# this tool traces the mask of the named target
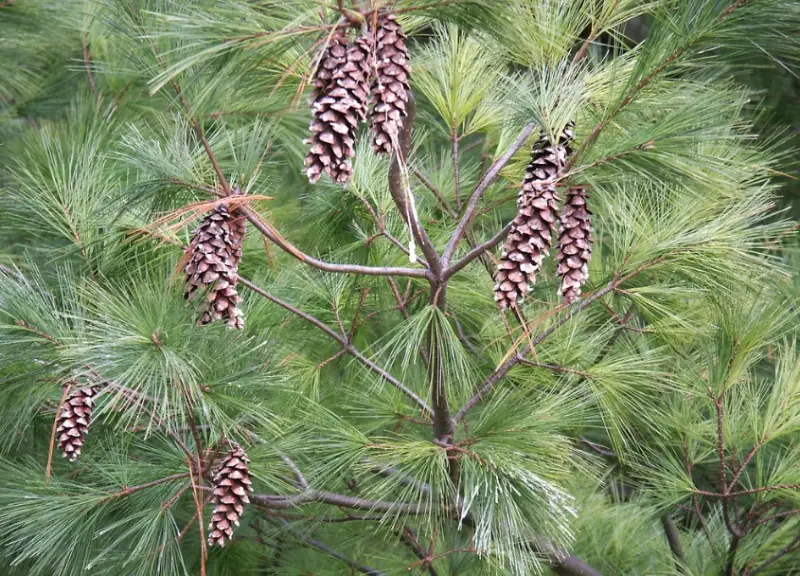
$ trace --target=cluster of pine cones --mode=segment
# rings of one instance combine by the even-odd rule
[[[372,128],[372,147],[377,153],[390,154],[407,115],[407,105],[411,97],[410,86],[411,69],[404,34],[393,13],[383,11],[378,13],[374,29],[369,22],[360,37],[353,42],[349,41],[345,32],[336,27],[318,64],[313,83],[311,137],[305,142],[311,146],[305,162],[305,172],[311,183],[315,182],[326,172],[334,181],[345,184],[350,180],[353,170],[352,166],[359,123],[368,120]]]
[[[225,542],[232,539],[234,526],[238,526],[244,510],[244,505],[250,503],[247,493],[253,491],[248,456],[239,444],[229,440],[230,449],[214,469],[212,481],[213,489],[214,509],[209,527],[208,544],[224,546]],[[102,386],[95,384],[80,387],[78,380],[69,381],[70,391],[59,408],[56,420],[56,441],[58,450],[72,462],[76,462],[83,446],[91,423],[95,400]]]
[[[544,259],[551,249],[557,221],[559,225],[558,233],[557,274],[562,280],[559,293],[568,305],[580,298],[581,288],[588,278],[588,265],[591,258],[591,244],[592,240],[591,215],[587,204],[588,198],[585,187],[579,185],[569,190],[563,213],[559,214],[559,197],[557,191],[557,183],[572,151],[571,146],[574,135],[574,126],[571,121],[559,135],[555,143],[551,143],[545,134],[533,146],[532,157],[523,180],[518,200],[518,211],[503,250],[495,277],[495,299],[501,310],[518,307],[529,292]]]

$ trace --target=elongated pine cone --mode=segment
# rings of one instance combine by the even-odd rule
[[[592,236],[591,213],[588,207],[588,197],[585,187],[575,187],[568,192],[563,213],[560,220],[557,261],[558,261],[557,275],[562,278],[562,282],[559,293],[567,304],[574,302],[580,298],[581,287],[587,280],[589,276],[588,265],[592,255],[591,245],[593,240]]]
[[[60,408],[56,430],[57,444],[59,451],[72,462],[76,461],[84,444],[91,421],[95,398],[99,390],[95,385],[82,388],[76,388],[71,391]]]
[[[556,183],[571,151],[571,143],[574,133],[574,125],[570,121],[559,136],[556,144],[552,145],[546,135],[541,136],[533,148],[531,161],[526,170],[518,200],[518,210],[504,247],[495,277],[495,299],[501,310],[518,306],[528,294],[545,255],[549,254],[552,243],[559,211]]]
[[[356,133],[359,122],[366,119],[372,56],[372,36],[367,34],[348,46],[345,36],[340,35],[334,36],[317,72],[314,82],[314,100],[312,104],[313,119],[310,125],[312,136],[305,142],[311,146],[305,162],[305,172],[311,183],[318,181],[324,171],[333,179],[342,184],[348,183],[352,175],[352,159],[355,154]]]
[[[376,74],[372,87],[372,100],[373,106],[369,116],[373,134],[372,147],[379,153],[390,154],[392,150],[392,140],[397,138],[407,115],[407,106],[411,96],[410,84],[411,68],[408,50],[405,43],[406,36],[393,13],[383,13],[379,14],[375,31],[376,51]]]
[[[201,318],[200,323],[205,325],[218,320],[225,320],[230,328],[240,329],[244,327],[243,314],[239,306],[242,300],[237,291],[238,275],[238,266],[241,259],[246,222],[244,217],[231,213],[227,205],[221,204],[206,216],[194,233],[193,239],[187,249],[188,260],[184,268],[187,284],[185,294],[186,299],[192,299],[200,288],[208,287],[207,298],[207,307]]]
[[[235,525],[239,527],[239,522],[244,510],[244,505],[249,503],[247,492],[253,491],[249,466],[250,461],[242,447],[234,442],[233,446],[222,461],[213,478],[213,494],[215,506],[209,528],[208,544],[212,546],[217,544],[223,548],[226,541],[231,541]]]

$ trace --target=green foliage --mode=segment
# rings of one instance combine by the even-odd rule
[[[409,262],[412,228],[398,205],[391,160],[371,152],[367,129],[360,132],[352,182],[342,187],[325,178],[312,187],[302,179],[310,78],[334,26],[373,18],[364,1],[246,0],[21,0],[0,3],[0,358],[0,568],[9,575],[206,574],[578,574],[570,562],[584,562],[602,574],[797,574],[800,491],[800,378],[796,223],[779,210],[796,142],[786,101],[762,90],[797,83],[799,9],[789,0],[458,0],[375,0],[369,7],[392,6],[409,35],[416,109],[410,151],[400,171],[436,259],[415,239],[417,262]],[[457,264],[511,221],[530,146],[541,134],[552,140],[570,120],[576,123],[575,151],[558,186],[588,186],[595,239],[584,299],[568,308],[559,303],[554,264],[550,258],[520,314],[501,314],[492,299],[495,248]],[[251,212],[240,271],[246,329],[197,325],[204,301],[184,301],[180,266],[195,225],[231,185],[246,191]],[[209,521],[211,472],[228,440],[240,442],[249,454],[256,492],[229,546],[203,556],[200,527]],[[64,384],[102,386],[86,444],[77,465],[48,455]],[[451,243],[465,213],[469,222],[464,240]],[[524,126],[533,123],[529,137],[512,149]]]

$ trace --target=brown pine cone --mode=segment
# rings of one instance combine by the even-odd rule
[[[305,142],[311,146],[305,162],[305,171],[311,183],[318,181],[324,171],[334,180],[345,185],[352,176],[352,158],[355,154],[356,133],[359,121],[365,120],[369,89],[369,79],[371,71],[372,45],[371,35],[366,35],[346,47],[344,57],[323,59],[332,66],[330,81],[319,77],[315,82],[315,99],[312,105],[313,118],[310,128],[313,136]],[[337,40],[337,51],[345,46],[346,39]]]
[[[570,146],[574,133],[571,121],[560,134],[556,145],[551,145],[547,137],[542,135],[533,147],[531,163],[527,167],[518,200],[518,211],[503,250],[495,277],[495,299],[501,310],[518,306],[528,294],[545,255],[549,254],[558,217],[558,197],[556,183],[571,151]]]
[[[408,50],[405,43],[406,36],[393,13],[379,13],[375,34],[376,48],[376,74],[372,86],[372,100],[373,106],[369,116],[373,134],[372,147],[379,153],[390,154],[392,150],[392,141],[397,138],[407,115],[407,105],[411,97],[410,84],[411,68]]]
[[[232,447],[222,461],[213,478],[213,494],[215,506],[209,526],[208,542],[210,546],[217,544],[223,548],[226,541],[231,541],[235,525],[239,527],[239,522],[244,510],[244,504],[250,503],[247,493],[253,491],[250,471],[248,465],[250,461],[242,447],[236,443],[232,443]]]
[[[61,407],[56,429],[57,445],[60,452],[72,462],[76,461],[81,452],[91,421],[95,398],[98,392],[98,387],[94,386],[76,388],[72,390]],[[78,383],[73,381],[73,385]]]
[[[242,300],[237,291],[238,275],[238,266],[242,256],[242,244],[244,239],[246,222],[244,217],[231,214],[227,205],[221,203],[202,222],[195,232],[187,251],[189,257],[184,269],[187,283],[185,295],[186,299],[192,299],[199,288],[208,287],[208,305],[201,318],[200,323],[205,325],[217,320],[225,320],[230,328],[242,329],[244,325],[243,315],[239,305]]]
[[[571,189],[567,194],[564,210],[560,220],[557,261],[558,261],[557,275],[562,278],[562,282],[559,293],[567,304],[574,302],[580,298],[581,287],[587,280],[589,276],[588,265],[592,255],[591,245],[593,240],[592,236],[591,213],[588,207],[588,197],[585,187],[580,186]]]

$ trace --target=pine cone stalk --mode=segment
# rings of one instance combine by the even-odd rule
[[[99,390],[97,386],[89,386],[72,390],[68,395],[60,409],[56,430],[57,446],[62,455],[74,463],[81,453],[91,421],[95,398]]]
[[[571,143],[574,133],[571,121],[559,136],[555,145],[551,144],[545,134],[534,144],[531,161],[526,170],[518,200],[518,211],[503,250],[495,277],[495,299],[501,310],[519,306],[530,291],[530,286],[535,283],[536,274],[541,267],[544,256],[549,254],[559,215],[559,198],[556,187],[557,181],[571,151]]]
[[[314,99],[312,105],[313,120],[309,126],[313,136],[305,142],[311,146],[305,162],[305,172],[311,183],[318,181],[323,172],[339,183],[346,184],[352,176],[352,159],[355,154],[356,133],[359,122],[366,119],[373,50],[372,34],[366,34],[348,46],[347,39],[339,32],[332,38],[314,80]]]
[[[372,145],[377,153],[391,154],[393,141],[397,139],[407,115],[407,105],[411,97],[410,84],[411,68],[408,50],[405,43],[406,36],[393,13],[379,13],[375,32],[376,74],[372,86],[372,109],[370,113],[370,121],[373,133]]]
[[[559,293],[567,304],[574,302],[580,298],[581,286],[588,280],[589,274],[588,265],[592,255],[591,245],[592,240],[591,212],[588,207],[588,196],[585,187],[580,186],[573,188],[568,192],[563,213],[560,220],[557,261],[558,261],[557,275],[562,278],[562,282]]]
[[[193,238],[187,250],[188,260],[184,268],[187,285],[185,295],[186,299],[193,299],[200,288],[207,288],[207,307],[201,318],[200,323],[205,325],[218,320],[225,320],[230,328],[240,329],[244,327],[243,314],[239,306],[242,300],[237,291],[238,275],[238,266],[241,259],[246,222],[244,217],[231,212],[226,204],[221,204],[206,216],[194,233]]]
[[[250,461],[240,444],[232,443],[232,447],[222,461],[213,478],[213,496],[215,506],[209,526],[208,542],[210,546],[218,545],[224,547],[225,542],[232,539],[234,526],[239,526],[240,520],[244,510],[244,505],[249,503],[247,492],[253,491],[249,465]]]

